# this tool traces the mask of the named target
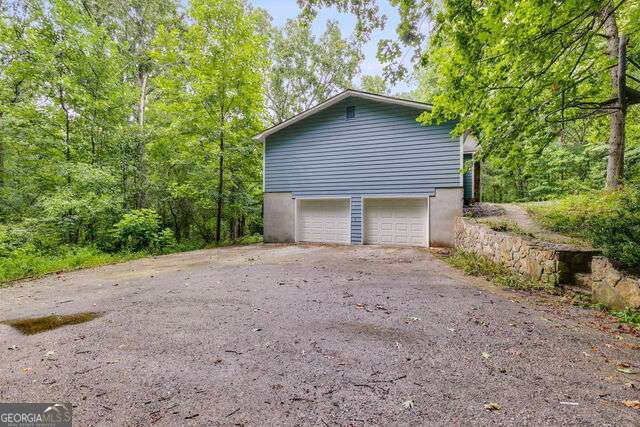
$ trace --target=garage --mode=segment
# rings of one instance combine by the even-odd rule
[[[296,240],[302,242],[337,243],[346,244],[350,244],[350,200],[345,198],[343,199],[298,199],[297,202]]]
[[[364,201],[364,244],[383,244],[417,246],[428,246],[428,198],[387,198],[383,199],[367,198]]]

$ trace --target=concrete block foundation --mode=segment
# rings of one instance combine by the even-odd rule
[[[263,224],[264,228],[263,237],[265,243],[290,243],[295,242],[295,200],[292,196],[292,193],[264,193],[264,213]]]

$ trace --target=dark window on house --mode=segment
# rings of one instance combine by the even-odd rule
[[[349,119],[355,118],[355,106],[347,106],[346,109],[346,118]]]

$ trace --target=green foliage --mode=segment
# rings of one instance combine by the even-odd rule
[[[584,238],[603,251],[604,255],[619,263],[622,267],[635,271],[640,270],[640,186],[630,184],[622,190],[611,192],[602,191],[570,196],[554,201],[542,203],[529,203],[527,208],[541,224],[552,230]]]
[[[377,94],[385,95],[389,95],[389,90],[385,81],[383,77],[376,75],[366,75],[362,77],[361,88],[364,91]]]
[[[54,255],[41,254],[22,249],[14,251],[8,256],[0,256],[0,283],[26,278],[39,277],[51,272],[68,271],[82,268],[91,267],[125,261],[147,255],[146,253],[128,253],[108,254],[91,247],[63,247]]]
[[[609,314],[617,318],[619,322],[633,325],[640,330],[640,311],[629,307],[628,307],[623,310],[609,310]]]
[[[482,277],[504,287],[527,290],[542,288],[544,286],[540,284],[515,273],[508,268],[499,264],[493,262],[487,258],[473,253],[460,250],[456,250],[449,256],[444,258],[445,261],[454,267],[461,269],[467,274]]]
[[[360,43],[343,38],[336,21],[328,21],[325,31],[316,41],[310,26],[298,21],[288,20],[282,30],[273,27],[270,49],[270,60],[271,64],[267,81],[267,90],[266,107],[269,121],[273,124],[279,123],[321,102],[340,91],[351,87],[353,78],[357,73],[363,58]]]
[[[187,5],[170,0],[87,2],[76,0],[0,2],[0,203],[0,257],[23,249],[35,256],[58,256],[61,245],[93,246],[111,251],[121,248],[164,252],[170,248],[201,247],[216,235],[217,204],[222,206],[220,232],[222,240],[236,240],[261,230],[261,146],[250,138],[263,127],[263,79],[267,65],[266,17],[245,3],[232,0],[194,0]],[[123,214],[143,209],[156,211],[158,227],[152,240],[133,232],[119,240],[113,232],[116,223],[124,234]],[[221,168],[224,185],[219,187]]]
[[[146,250],[150,250],[154,252],[161,252],[176,244],[173,232],[169,229],[160,230],[160,217],[155,211],[148,209],[141,209],[139,210],[133,210],[123,215],[122,219],[114,225],[113,230],[115,248],[132,252],[136,252]]]

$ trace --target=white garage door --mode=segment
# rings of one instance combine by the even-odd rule
[[[297,240],[303,242],[341,243],[350,244],[350,203],[348,199],[302,200],[304,199],[298,199],[298,209]]]
[[[427,246],[427,232],[428,220],[427,199],[399,199],[394,198],[390,199],[365,199],[364,206],[364,244],[382,244]]]

